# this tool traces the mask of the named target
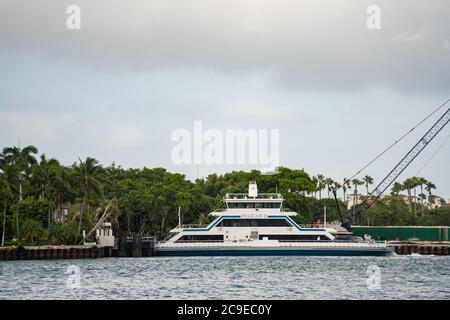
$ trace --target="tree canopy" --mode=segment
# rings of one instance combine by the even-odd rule
[[[167,236],[169,230],[178,224],[178,208],[181,208],[182,222],[188,224],[207,223],[209,218],[207,214],[222,206],[222,199],[226,193],[247,193],[249,181],[256,181],[260,193],[281,193],[285,199],[285,207],[299,213],[295,220],[303,225],[323,219],[324,207],[327,207],[327,221],[340,220],[336,204],[330,192],[342,192],[344,198],[353,191],[358,194],[358,188],[364,185],[368,197],[370,185],[375,181],[369,176],[355,180],[344,179],[341,184],[323,175],[312,176],[305,171],[280,167],[274,174],[268,175],[255,170],[249,172],[235,171],[221,175],[211,174],[204,178],[191,181],[181,174],[168,172],[165,168],[135,168],[125,169],[115,163],[104,167],[94,158],[80,159],[68,167],[42,153],[38,158],[38,150],[31,145],[22,149],[16,147],[4,148],[0,156],[0,199],[3,209],[0,215],[3,242],[36,244],[40,243],[72,244],[80,241],[82,230],[89,231],[98,221],[107,203],[114,203],[114,210],[110,218],[115,234],[130,234],[149,235],[161,239]],[[397,225],[421,222],[425,224],[448,223],[448,211],[423,210],[424,198],[413,206],[411,200],[406,204],[399,192],[407,189],[410,200],[418,187],[430,199],[436,186],[425,179],[415,178],[395,184],[391,195],[380,201],[363,215],[363,220],[373,225]],[[343,215],[347,214],[347,204],[341,198],[338,202]]]

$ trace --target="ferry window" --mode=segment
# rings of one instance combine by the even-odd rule
[[[265,208],[279,208],[281,207],[281,203],[264,203],[263,206]]]
[[[177,242],[190,241],[223,241],[223,235],[185,235],[181,237]]]
[[[291,225],[284,219],[223,219],[225,220],[221,221],[218,227],[290,227]]]
[[[246,208],[255,208],[255,203],[247,203],[246,206]]]
[[[255,203],[255,208],[263,208],[263,204],[261,203]]]
[[[285,242],[294,241],[330,241],[330,239],[329,238],[325,236],[321,236],[319,240],[317,235],[259,235],[259,239],[261,240],[264,238],[268,238],[268,240],[276,240]]]

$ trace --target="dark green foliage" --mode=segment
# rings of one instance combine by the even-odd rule
[[[45,229],[42,226],[37,220],[33,220],[33,219],[28,218],[23,221],[22,226],[21,241],[19,241],[19,243],[23,243],[29,245],[36,245],[40,244],[41,241],[46,240],[47,237]]]
[[[421,225],[436,226],[450,226],[450,208],[440,208],[438,209],[430,210],[429,214],[428,214],[418,220]]]
[[[363,221],[371,225],[388,226],[395,226],[415,224],[414,214],[409,210],[408,206],[403,199],[397,196],[389,196],[381,200],[380,200],[372,207],[363,214]]]
[[[37,149],[31,146],[24,148],[5,148],[0,156],[0,223],[6,214],[5,241],[10,244],[13,239],[18,239],[15,243],[37,244],[41,243],[74,244],[81,240],[81,230],[90,231],[100,218],[107,204],[113,204],[112,214],[109,219],[113,224],[115,234],[131,234],[150,235],[160,239],[166,237],[169,231],[178,224],[178,209],[181,208],[182,224],[206,224],[212,220],[207,214],[222,206],[222,198],[228,193],[247,193],[249,181],[256,181],[260,193],[281,193],[285,199],[285,207],[299,213],[295,220],[303,225],[324,219],[324,207],[327,206],[327,221],[341,221],[331,192],[342,190],[343,194],[357,193],[358,186],[366,185],[366,194],[374,179],[368,176],[364,177],[364,181],[346,179],[340,184],[322,175],[313,178],[303,170],[296,170],[280,167],[273,175],[265,175],[255,170],[249,172],[235,171],[221,175],[213,174],[193,182],[181,174],[167,172],[164,168],[125,169],[114,164],[105,168],[93,158],[81,159],[71,166],[63,166],[57,160],[41,155],[36,161]],[[431,191],[437,187],[421,177],[402,184],[396,184],[391,197],[387,197],[363,214],[362,222],[368,221],[372,225],[404,225],[420,223],[427,225],[450,225],[449,210],[423,210],[420,204],[411,205],[411,196],[416,193],[415,188],[420,189],[422,203],[426,191],[431,199]],[[409,206],[397,194],[406,189],[409,195]],[[345,219],[350,215],[343,202],[338,202]]]
[[[19,222],[21,223],[27,220],[34,220],[43,226],[47,227],[47,220],[48,216],[49,204],[48,200],[44,199],[36,199],[32,197],[27,197],[27,198],[13,205],[12,208],[13,212],[19,212]]]
[[[53,227],[51,232],[50,239],[53,244],[63,245],[67,245],[77,243],[77,240],[79,240],[77,229],[78,226],[76,221],[69,221],[62,224],[57,224]]]

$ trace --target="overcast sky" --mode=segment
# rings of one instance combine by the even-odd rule
[[[292,168],[303,168],[312,174],[320,173],[338,180],[350,176],[382,150],[450,97],[450,6],[447,0],[412,1],[316,0],[228,0],[224,1],[202,0],[135,0],[131,1],[57,0],[1,0],[0,5],[0,146],[34,144],[42,151],[70,165],[79,157],[93,156],[106,165],[115,162],[125,167],[162,167],[196,178],[198,169],[193,165],[174,165],[171,160],[171,133],[178,128],[193,130],[193,122],[201,119],[205,128],[280,129],[280,164]],[[450,144],[448,142],[420,174],[437,184],[441,197],[450,198]],[[394,166],[433,122],[434,117],[367,171],[378,181]],[[447,127],[399,180],[416,174],[450,133]],[[67,8],[71,3],[81,7],[81,30],[66,29]],[[381,7],[381,30],[368,30],[366,9],[371,3]],[[200,177],[212,172],[221,173],[235,169],[249,170],[249,166],[202,166],[198,168]]]

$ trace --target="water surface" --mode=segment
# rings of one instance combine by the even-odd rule
[[[393,257],[202,257],[188,258],[184,257],[164,258],[114,258],[91,260],[8,261],[0,262],[0,299],[255,299],[259,300],[274,299],[450,299],[450,257],[416,256],[397,256]]]

